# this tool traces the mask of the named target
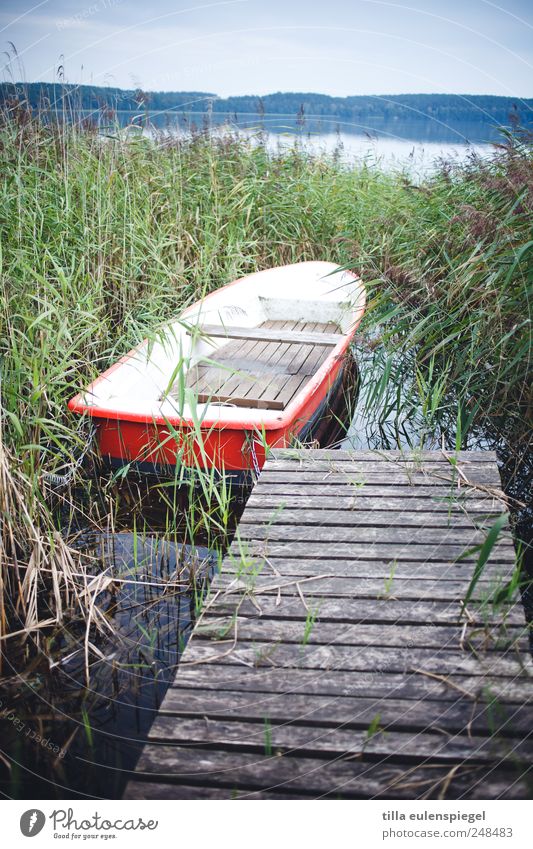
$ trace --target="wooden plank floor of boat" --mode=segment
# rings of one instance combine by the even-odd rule
[[[408,457],[398,452],[359,452],[288,449],[272,452],[250,497],[220,574],[215,579],[175,678],[164,699],[126,794],[127,798],[215,798],[238,799],[311,798],[528,798],[526,774],[531,760],[531,665],[524,615],[517,588],[509,596],[502,590],[515,572],[515,551],[508,531],[501,533],[477,582],[472,583],[481,544],[504,509],[495,454],[488,452],[460,452],[452,465],[442,452],[420,452]]]
[[[212,358],[217,364],[201,364],[191,369],[187,376],[186,385],[194,390],[199,403],[227,403],[237,406],[282,410],[286,407],[328,356],[333,342],[326,346],[317,346],[310,342],[290,342],[251,339],[231,341],[214,352]],[[267,330],[293,331],[296,337],[301,334],[308,333],[325,335],[339,333],[335,323],[321,323],[271,320],[262,323],[259,328]]]

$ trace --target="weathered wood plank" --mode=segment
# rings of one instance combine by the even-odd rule
[[[437,797],[445,787],[445,796],[452,799],[466,795],[470,798],[490,798],[505,791],[507,798],[527,798],[527,787],[515,770],[499,773],[497,780],[487,773],[484,764],[477,768],[459,764],[453,776],[449,775],[450,768],[448,764],[412,768],[404,764],[363,762],[353,758],[348,760],[300,757],[283,757],[242,752],[238,753],[150,744],[145,747],[137,769],[138,775],[144,778],[155,777],[188,783],[201,783],[216,787],[271,789],[290,791],[308,796],[329,794],[367,798],[401,798]]]
[[[422,671],[407,671],[400,673],[377,671],[363,671],[355,675],[350,671],[306,669],[291,669],[264,667],[251,668],[243,665],[204,664],[180,668],[173,686],[182,689],[203,689],[237,691],[252,693],[295,693],[336,697],[348,696],[381,699],[397,698],[422,701],[429,698],[455,703],[460,700],[471,706],[490,699],[498,703],[524,705],[531,701],[531,681],[520,678],[492,677],[485,675],[452,674],[435,677]],[[172,695],[169,688],[168,699]]]
[[[255,488],[247,501],[243,518],[252,514],[257,510],[279,510],[285,512],[299,512],[305,510],[319,510],[325,513],[342,511],[371,513],[372,520],[378,512],[402,513],[406,516],[420,513],[434,515],[442,514],[454,522],[456,518],[471,516],[477,521],[478,516],[493,516],[501,513],[501,502],[488,496],[481,498],[469,497],[467,505],[464,500],[455,500],[448,498],[419,498],[415,495],[408,497],[367,496],[356,491],[349,495],[325,495],[320,492],[308,495],[266,493],[263,488]]]
[[[312,696],[308,695],[229,692],[214,693],[208,690],[199,691],[172,689],[164,705],[165,711],[161,716],[185,716],[249,720],[266,718],[273,722],[294,722],[312,727],[353,728],[367,730],[369,725],[376,722],[376,712],[379,711],[379,727],[384,730],[393,729],[407,731],[431,731],[497,736],[526,736],[531,733],[530,712],[527,706],[506,705],[499,710],[492,704],[469,704],[465,701],[447,702],[442,700],[424,701],[391,698],[379,701],[367,698]],[[150,739],[164,739],[158,725],[152,728]]]
[[[306,557],[269,557],[268,560],[258,557],[247,559],[244,574],[281,575],[285,577],[312,577],[318,574],[327,574],[338,577],[380,578],[387,581],[412,580],[420,581],[428,579],[433,581],[462,580],[471,580],[473,573],[473,560],[445,561],[398,561],[385,559],[372,561],[350,558],[336,560],[325,557],[319,560]],[[501,563],[489,561],[484,567],[482,575],[484,580],[494,580],[511,575],[516,567],[511,558]],[[227,558],[224,564],[224,575],[243,574],[243,565],[238,558]]]
[[[243,552],[247,561],[252,556],[282,557],[333,558],[343,559],[356,557],[366,560],[402,560],[431,562],[464,558],[464,562],[474,562],[478,559],[475,553],[466,556],[471,546],[467,543],[460,545],[449,543],[419,544],[414,541],[410,544],[389,542],[333,542],[326,540],[318,540],[304,546],[301,541],[294,541],[266,539],[243,539],[232,543],[229,553],[230,557],[239,557]],[[493,548],[491,562],[515,561],[515,554],[513,546],[509,544],[498,544]]]
[[[279,471],[300,472],[298,471],[330,473],[342,475],[357,473],[362,475],[374,473],[390,473],[409,477],[413,480],[423,480],[426,476],[430,477],[434,475],[438,477],[447,475],[454,480],[461,478],[463,474],[468,478],[470,470],[474,474],[490,475],[493,482],[495,478],[494,472],[495,468],[494,464],[482,463],[472,463],[444,464],[440,461],[429,461],[421,462],[405,459],[400,462],[377,460],[370,456],[365,461],[351,461],[345,458],[338,462],[333,459],[318,459],[313,455],[309,460],[285,458],[270,459],[264,473]]]
[[[524,612],[521,602],[517,600],[512,604],[499,606],[473,601],[468,605],[468,615],[464,615],[462,602],[453,600],[444,601],[420,601],[415,604],[409,600],[398,600],[391,598],[356,600],[348,598],[326,598],[306,592],[305,597],[307,607],[318,609],[321,622],[388,623],[422,625],[460,623],[467,621],[480,626],[496,624],[503,621],[520,626],[524,625]],[[307,611],[300,598],[282,594],[279,600],[275,594],[265,595],[261,597],[259,610],[262,616],[273,618],[306,618]],[[209,609],[219,615],[233,615],[238,608],[239,615],[258,616],[257,599],[240,598],[236,595],[221,593],[211,603]]]
[[[314,645],[342,645],[365,646],[428,647],[456,650],[467,650],[471,647],[484,651],[499,650],[507,651],[514,646],[527,652],[528,626],[489,626],[481,628],[465,628],[461,626],[430,625],[424,626],[417,625],[349,624],[322,623],[316,610],[316,621],[310,624],[306,615],[299,621],[276,620],[260,617],[254,618],[229,616],[221,617],[207,613],[203,616],[195,629],[195,638],[216,641],[232,639],[237,625],[238,640],[265,642],[278,642]]]
[[[302,377],[298,374],[293,377],[283,385],[281,385],[276,396],[276,401],[283,403],[286,407],[296,395],[297,392],[300,392],[308,381],[308,377]]]
[[[482,489],[464,486],[458,488],[456,484],[447,484],[442,486],[428,485],[426,481],[412,485],[408,483],[374,483],[366,481],[363,485],[355,479],[352,483],[349,477],[324,477],[319,488],[312,485],[304,487],[294,480],[294,476],[284,476],[278,482],[266,479],[264,469],[260,478],[261,487],[260,491],[261,495],[273,495],[285,499],[300,495],[305,491],[306,497],[350,497],[359,499],[366,497],[413,499],[427,498],[433,503],[439,503],[445,506],[452,505],[466,506],[471,497],[488,499],[495,504],[504,503],[492,495],[492,485],[489,493]],[[317,483],[315,474],[310,484]],[[255,492],[259,494],[257,487]]]
[[[182,665],[203,663],[248,665],[251,669],[261,666],[290,669],[316,669],[360,672],[372,670],[380,670],[395,673],[408,672],[416,668],[431,673],[444,675],[451,674],[518,677],[522,676],[531,683],[533,676],[533,662],[527,655],[517,656],[513,651],[484,653],[481,657],[464,652],[448,650],[436,652],[432,649],[412,647],[350,646],[295,645],[283,643],[258,643],[239,640],[235,646],[193,639],[189,643],[186,656],[181,661]]]
[[[337,462],[364,462],[371,458],[374,462],[439,462],[450,467],[450,461],[440,450],[374,450],[370,449],[362,450],[355,450],[351,449],[341,450],[328,448],[324,449],[317,448],[312,450],[313,458],[320,460],[333,460]],[[474,462],[478,462],[495,465],[497,461],[497,454],[493,451],[468,451],[455,452],[447,451],[448,457],[467,465]],[[274,448],[272,452],[272,459],[277,460],[287,459],[304,461],[309,460],[309,450],[293,448]]]
[[[263,467],[260,479],[267,483],[291,483],[296,472],[301,483],[319,485],[336,483],[343,484],[349,483],[363,489],[368,484],[381,484],[386,488],[391,485],[403,485],[413,487],[420,483],[426,486],[441,488],[457,487],[461,489],[477,485],[494,486],[494,475],[492,469],[482,464],[473,464],[469,470],[467,482],[448,471],[429,470],[423,471],[409,470],[403,471],[400,467],[385,468],[381,465],[372,467],[368,466],[343,464],[333,465],[327,464],[323,469],[311,464],[299,471],[295,462],[285,468],[281,466],[273,467],[267,466]]]
[[[273,722],[289,721],[314,726],[367,729],[379,713],[379,727],[385,729],[430,731],[518,737],[527,736],[531,731],[531,706],[525,705],[473,702],[458,698],[454,701],[435,698],[435,694],[422,700],[390,697],[381,699],[349,696],[324,696],[311,694],[256,692],[183,688],[176,686],[169,690],[161,709],[160,717],[181,716],[250,720],[266,718]],[[159,734],[159,725],[153,725],[149,737],[155,739]]]
[[[472,527],[418,527],[415,534],[412,528],[364,525],[351,526],[325,525],[300,525],[284,524],[281,514],[271,525],[244,523],[237,533],[241,539],[284,541],[299,541],[307,544],[317,542],[390,542],[416,545],[421,544],[434,543],[470,546],[484,542],[487,533]],[[499,546],[513,548],[511,535],[502,533],[499,539]]]
[[[316,798],[313,793],[305,794],[303,787],[297,794],[286,791],[266,790],[234,787],[190,786],[179,784],[164,784],[152,781],[131,780],[128,785],[124,798],[145,800],[152,799],[192,800],[209,798],[236,801],[273,800],[310,800]],[[482,787],[484,783],[480,780],[469,787],[468,799],[476,799],[497,798],[511,798],[509,794],[509,781],[512,780],[512,774],[506,781],[492,777],[485,796]],[[341,787],[336,790],[322,794],[320,798],[343,799],[361,798],[362,797],[345,792]],[[527,798],[527,780],[523,779],[518,790],[511,785],[513,792],[517,794],[514,798]],[[458,790],[454,787],[454,793],[458,794]]]
[[[150,730],[150,740],[164,744],[170,742],[176,745],[196,747],[199,753],[202,749],[220,748],[229,751],[268,753],[269,749],[277,754],[300,753],[311,758],[327,754],[334,757],[354,755],[367,759],[372,756],[386,757],[394,754],[395,759],[408,763],[418,763],[429,758],[434,762],[462,761],[499,762],[508,759],[528,761],[533,754],[533,740],[526,738],[518,742],[513,739],[490,737],[479,737],[457,734],[452,736],[418,731],[401,732],[388,729],[385,735],[378,730],[369,738],[367,731],[349,729],[269,722],[267,730],[264,722],[226,720],[219,718],[176,718],[159,716]]]
[[[328,510],[312,508],[298,508],[294,506],[282,504],[275,508],[261,509],[258,505],[247,506],[240,520],[239,525],[242,531],[241,536],[246,533],[246,526],[259,524],[294,525],[302,527],[313,526],[323,528],[338,526],[357,528],[366,526],[377,527],[412,527],[465,528],[487,530],[493,525],[496,517],[501,511],[494,513],[466,513],[457,511],[457,513],[412,511],[404,504],[402,509],[396,511],[368,510],[355,512],[348,509]]]
[[[199,401],[207,396],[212,399],[216,398],[222,400],[240,398],[244,405],[244,400],[252,392],[257,380],[257,374],[249,373],[245,373],[239,371],[231,376],[214,391],[207,385],[199,383],[195,388]]]
[[[260,409],[283,410],[285,407],[285,403],[267,398],[263,400],[259,398],[247,397],[237,394],[235,390],[231,394],[207,391],[209,392],[197,392],[197,400],[199,404],[220,403],[230,403],[235,406],[240,407],[247,407]]]
[[[240,578],[234,575],[224,575],[213,582],[213,591],[221,590],[223,594],[236,593],[240,597],[246,594],[264,597],[274,594],[298,596],[302,593],[306,595],[323,598],[329,597],[359,599],[363,598],[374,599],[410,599],[415,603],[422,600],[445,601],[461,601],[466,595],[470,582],[469,578],[462,581],[449,580],[445,581],[428,579],[424,581],[410,580],[387,580],[368,578],[332,577],[309,577],[303,584],[289,578],[270,576],[251,576],[247,578]],[[500,580],[486,581],[478,581],[472,591],[472,599],[489,601],[497,590],[502,589],[506,581],[503,575]],[[507,579],[511,578],[512,570],[507,573]]]

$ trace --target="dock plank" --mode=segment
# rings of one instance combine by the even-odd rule
[[[477,766],[459,763],[450,781],[450,764],[413,765],[407,762],[399,764],[383,757],[376,762],[363,758],[316,758],[304,756],[298,757],[261,754],[243,751],[227,752],[221,749],[201,750],[194,748],[149,744],[145,748],[137,774],[144,779],[165,779],[170,782],[202,785],[217,788],[228,788],[228,799],[245,790],[274,791],[291,793],[294,797],[383,798],[408,799],[424,797],[428,794],[438,797],[441,790],[446,789],[446,798],[495,798],[504,795],[508,798],[527,798],[527,781],[511,765],[507,771],[500,766],[495,776],[487,771],[487,764]],[[174,790],[173,798],[180,798],[179,787]]]
[[[503,530],[478,581],[471,583],[479,551],[497,517],[507,509],[493,452],[460,452],[450,459],[441,452],[348,452],[286,449],[272,453],[248,502],[219,575],[215,579],[176,676],[168,690],[126,794],[127,798],[259,798],[528,798],[527,773],[533,752],[530,725],[533,666],[519,590],[520,580],[510,531]]]
[[[466,621],[480,627],[497,624],[504,621],[510,624],[524,625],[524,609],[519,600],[503,609],[486,602],[470,601],[465,615],[462,600],[418,600],[413,605],[413,599],[396,599],[392,593],[388,596],[384,593],[380,599],[361,599],[321,597],[307,593],[304,599],[311,610],[318,608],[319,621],[344,622],[380,622],[393,625],[402,623],[409,624],[428,625],[440,623],[462,623]],[[297,595],[292,596],[272,593],[261,596],[260,607],[263,616],[274,618],[302,618],[306,619],[308,612]],[[209,609],[221,615],[258,616],[257,600],[249,596],[240,599],[236,594],[228,595],[221,593]]]
[[[403,732],[383,729],[369,738],[366,729],[360,731],[344,727],[329,727],[269,722],[267,733],[264,722],[229,720],[218,718],[173,718],[160,716],[153,725],[150,735],[150,741],[200,748],[222,747],[226,750],[255,751],[261,753],[271,748],[279,755],[301,752],[311,757],[327,754],[337,758],[349,755],[388,757],[393,752],[405,762],[417,762],[429,758],[436,762],[477,761],[492,762],[509,758],[531,759],[533,752],[533,732],[524,732],[524,738],[517,743],[511,738],[490,736],[480,737],[452,732],[448,735],[419,731],[414,736],[411,731]],[[268,734],[268,744],[264,743]]]
[[[273,722],[288,722],[328,728],[333,727],[352,728],[366,730],[376,716],[376,699],[352,696],[334,696],[292,693],[272,693],[223,690],[197,690],[172,688],[159,715],[161,719],[169,717],[209,717],[245,720],[268,719]],[[456,733],[469,731],[473,734],[490,735],[497,729],[498,733],[511,736],[528,735],[531,730],[531,714],[529,706],[506,705],[499,713],[493,705],[480,701],[472,704],[458,698],[454,701],[439,700],[433,692],[424,699],[389,698],[379,703],[380,727],[384,730],[445,731]],[[160,725],[157,719],[150,732],[150,739],[163,739]]]
[[[415,535],[412,529],[403,525],[379,527],[368,524],[352,524],[348,515],[343,526],[336,524],[285,524],[284,518],[281,514],[278,519],[264,524],[254,524],[248,521],[244,522],[240,525],[240,539],[243,532],[248,540],[295,541],[312,543],[324,541],[325,537],[328,542],[352,542],[355,536],[359,542],[396,542],[415,545],[420,543],[463,544],[465,549],[483,541],[487,534],[471,526],[451,526],[447,524],[437,528],[418,525]],[[498,545],[514,548],[510,535],[506,537],[502,533],[502,538]]]
[[[499,626],[471,627],[465,630],[462,626],[438,626],[398,625],[393,628],[384,628],[379,624],[355,623],[339,625],[320,621],[320,627],[314,627],[308,632],[304,618],[299,621],[249,618],[242,617],[239,622],[239,639],[249,642],[265,643],[269,641],[310,645],[376,646],[416,647],[458,650],[463,651],[466,646],[485,651],[493,649],[506,651],[515,646],[527,650],[527,626]],[[213,614],[204,616],[195,633],[197,640],[226,640],[233,632],[233,617],[217,617]]]
[[[482,657],[467,651],[454,651],[417,648],[407,645],[403,649],[388,646],[298,645],[276,642],[249,642],[239,639],[235,646],[220,645],[196,639],[191,645],[186,658],[181,661],[182,665],[204,663],[247,665],[250,669],[263,666],[295,670],[302,669],[317,669],[362,672],[379,669],[394,673],[418,669],[424,672],[445,675],[450,674],[515,677],[525,674],[531,678],[533,671],[531,663],[516,655],[512,649],[504,653],[484,652]]]
[[[452,562],[390,560],[386,558],[374,561],[357,560],[352,558],[341,560],[330,559],[326,556],[321,561],[324,573],[336,577],[354,577],[355,568],[360,579],[371,578],[379,578],[383,581],[382,590],[389,586],[398,588],[398,579],[406,580],[408,589],[409,582],[424,580],[441,581],[471,579],[471,559]],[[273,574],[277,571],[288,577],[310,578],[316,576],[317,561],[309,558],[270,557],[266,559],[258,557],[250,559],[250,566],[257,575]],[[513,573],[515,568],[514,557],[502,563],[493,562],[486,564],[483,573],[483,580],[497,580],[502,577],[506,577]],[[224,575],[241,575],[242,571],[240,560],[227,558]]]
[[[457,519],[465,515],[477,521],[476,512],[485,515],[498,515],[501,511],[501,505],[491,497],[477,498],[471,497],[468,501],[468,513],[466,514],[464,501],[445,498],[431,497],[422,498],[414,496],[410,497],[407,504],[405,496],[373,497],[358,494],[330,496],[319,493],[312,495],[288,495],[267,493],[262,490],[261,494],[253,491],[247,502],[247,517],[256,515],[254,511],[283,510],[285,514],[296,511],[320,509],[324,521],[328,520],[330,512],[349,511],[353,513],[372,511],[372,518],[381,512],[400,512],[407,520],[414,513],[422,512],[433,516],[440,513],[449,514],[458,514]]]
[[[335,525],[353,528],[365,526],[406,527],[449,527],[454,529],[460,527],[474,528],[478,527],[485,528],[490,527],[494,522],[498,514],[486,510],[475,513],[436,511],[411,510],[406,508],[405,504],[398,510],[385,510],[375,509],[371,512],[358,510],[342,509],[337,504],[337,509],[317,509],[315,504],[307,509],[294,506],[286,506],[282,503],[279,507],[262,509],[253,505],[249,508],[240,523],[241,529],[243,525],[270,524],[274,519],[277,525],[288,525],[324,527]]]
[[[480,701],[493,700],[497,706],[513,704],[523,705],[531,703],[531,681],[527,678],[491,678],[484,676],[452,675],[433,677],[418,670],[405,671],[400,674],[380,671],[362,672],[355,675],[347,671],[274,669],[270,667],[257,667],[250,675],[250,667],[229,665],[225,666],[207,664],[180,669],[178,682],[168,691],[167,698],[170,704],[173,690],[208,689],[272,694],[301,693],[307,695],[369,697],[376,699],[376,713],[380,711],[381,701],[391,698],[398,698],[424,701],[429,698],[455,702],[462,697],[471,708]],[[164,700],[162,710],[166,709]]]
[[[330,597],[343,598],[396,599],[407,598],[415,601],[422,600],[454,600],[461,601],[466,595],[470,582],[468,577],[461,581],[450,579],[445,581],[439,580],[395,580],[392,573],[389,580],[376,578],[331,577],[326,574],[319,577],[292,578],[287,577],[280,581],[267,576],[255,577],[244,580],[240,579],[234,574],[225,576],[217,583],[217,587],[228,593],[237,594],[240,598],[245,594],[264,597],[269,595],[298,596],[304,595],[311,598],[320,599]],[[472,591],[472,599],[477,600],[490,600],[492,594],[503,586],[506,580],[510,580],[514,570],[514,565],[508,571],[490,580],[478,581]]]
[[[447,540],[429,544],[418,544],[413,533],[413,541],[407,544],[395,543],[391,540],[387,541],[370,542],[328,542],[325,537],[305,546],[305,556],[320,559],[325,557],[343,559],[356,556],[366,560],[370,559],[395,561],[404,560],[438,561],[447,560],[454,562],[460,558],[472,563],[476,561],[475,553],[468,554],[472,547],[467,544],[460,545]],[[230,549],[230,556],[241,557],[251,557],[262,556],[270,558],[279,556],[296,557],[303,552],[301,541],[295,541],[264,539],[254,539],[246,540],[241,537],[238,541],[234,542]],[[515,553],[512,545],[501,543],[493,548],[493,562],[515,561]]]

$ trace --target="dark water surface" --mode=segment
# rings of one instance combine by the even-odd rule
[[[102,558],[104,566],[112,566],[116,580],[99,600],[112,629],[108,634],[90,636],[100,654],[90,651],[90,682],[87,688],[84,651],[85,628],[74,623],[49,643],[48,653],[60,661],[51,668],[44,661],[32,661],[19,678],[16,674],[4,684],[2,694],[1,748],[10,765],[0,764],[1,791],[9,797],[22,798],[117,798],[122,794],[126,771],[133,769],[140,751],[140,741],[146,737],[191,631],[209,579],[215,570],[216,556],[202,545],[194,548],[156,534],[145,536],[131,532],[93,534],[82,540],[85,550]]]

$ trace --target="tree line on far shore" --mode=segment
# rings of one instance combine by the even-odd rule
[[[130,90],[118,88],[60,83],[5,83],[0,83],[0,105],[15,101],[27,103],[32,108],[64,111],[79,110],[108,114],[121,111],[173,111],[206,114],[212,112],[230,115],[248,113],[263,115],[295,115],[303,122],[307,116],[333,120],[352,121],[364,118],[376,120],[413,119],[429,119],[447,122],[478,121],[514,126],[521,124],[527,126],[533,113],[533,99],[525,100],[490,95],[418,94],[334,97],[316,93],[280,92],[262,96],[247,95],[223,98],[208,92],[146,92],[140,89]]]

